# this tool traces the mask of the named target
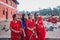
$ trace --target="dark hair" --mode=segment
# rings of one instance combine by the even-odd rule
[[[34,16],[40,15],[39,14],[35,12]]]
[[[24,18],[25,14],[22,14],[22,22],[25,22],[27,20]]]
[[[30,14],[29,12],[28,16],[32,15]]]
[[[31,18],[29,16],[32,14],[30,13],[29,12],[28,17],[29,20]]]
[[[13,14],[12,18],[13,16],[13,21],[16,16],[16,14]]]
[[[36,16],[36,12],[35,11],[34,16]]]

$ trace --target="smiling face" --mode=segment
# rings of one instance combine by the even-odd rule
[[[17,20],[18,19],[18,15],[16,14],[13,15],[13,20]]]
[[[37,18],[39,17],[39,14],[35,13],[34,17]]]
[[[18,16],[17,13],[14,19],[17,20],[18,18]]]
[[[29,14],[28,18],[31,19],[32,19],[33,15],[31,14]]]

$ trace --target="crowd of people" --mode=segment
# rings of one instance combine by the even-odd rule
[[[11,40],[45,40],[46,32],[42,19],[42,16],[37,13],[34,14],[30,13],[28,14],[23,14],[20,16],[19,16],[16,14],[15,13],[12,17],[13,19],[14,20],[10,21],[10,26],[11,36]]]
[[[54,29],[58,29],[60,26],[60,16],[55,16],[57,15],[53,14],[49,16],[46,16],[44,19],[44,24],[47,32],[48,31],[54,31]]]

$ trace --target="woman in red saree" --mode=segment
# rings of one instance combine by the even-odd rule
[[[39,14],[36,13],[34,16],[35,16],[36,28],[37,30],[38,40],[45,40],[45,37],[46,33],[45,29],[42,19],[41,15],[39,18]]]
[[[10,23],[10,27],[11,33],[11,40],[19,40],[19,36],[21,39],[20,35],[20,31],[21,25],[20,21],[16,20],[18,19],[18,15],[16,14],[13,15],[13,19]]]
[[[27,27],[26,33],[28,40],[36,40],[36,34],[35,36],[36,32],[36,28],[34,20],[32,18],[32,14],[28,14],[28,20],[26,22],[26,29]]]

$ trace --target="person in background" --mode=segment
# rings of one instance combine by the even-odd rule
[[[42,19],[42,17],[38,14],[40,13],[35,13],[34,16],[36,24],[36,28],[38,37],[38,40],[45,40],[46,32]]]
[[[11,36],[11,40],[21,40],[21,35],[20,37],[21,29],[21,22],[16,19],[18,19],[18,15],[16,14],[13,15],[13,19],[14,20],[10,21],[10,26]]]
[[[36,40],[36,29],[35,22],[32,18],[32,14],[30,12],[28,15],[28,18],[26,22],[26,26],[27,30],[26,33],[28,40]]]
[[[54,18],[55,14],[52,14],[50,17],[50,22],[54,24],[58,23],[57,22],[57,20],[55,16]]]
[[[57,15],[53,14],[49,17],[51,18],[49,19],[51,23],[53,28],[57,29],[57,21],[58,23],[57,17],[54,17]]]

